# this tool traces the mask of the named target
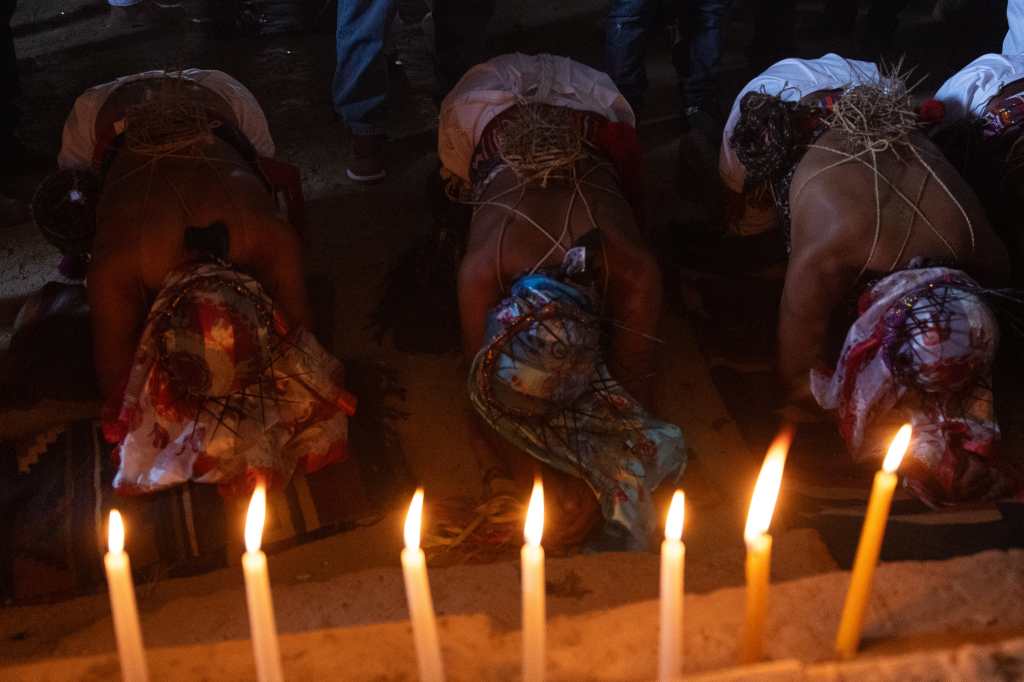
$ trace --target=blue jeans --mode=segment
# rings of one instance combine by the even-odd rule
[[[354,135],[382,134],[387,115],[388,66],[383,47],[397,9],[395,0],[338,0],[336,41],[337,61],[332,90],[334,108],[350,128]]]
[[[651,34],[655,30],[660,8],[677,21],[679,39],[673,47],[673,62],[676,67],[683,107],[701,106],[715,85],[715,74],[721,54],[721,28],[722,18],[731,5],[731,0],[612,0],[606,23],[606,45],[605,49],[606,69],[627,100],[635,107],[641,106],[647,86],[645,63],[646,46]]]
[[[336,41],[337,61],[332,90],[334,108],[354,133],[366,135],[382,133],[387,116],[388,68],[384,46],[397,9],[396,0],[338,0]],[[493,12],[495,0],[434,0],[435,51],[438,98],[443,97],[467,69],[482,59],[486,46],[486,26]]]

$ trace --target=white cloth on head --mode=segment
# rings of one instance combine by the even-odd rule
[[[441,106],[438,137],[438,153],[445,172],[468,183],[471,162],[476,146],[488,124],[497,116],[518,103],[526,102],[547,104],[600,114],[612,122],[625,122],[635,127],[635,114],[608,75],[567,58],[548,54],[530,55],[514,53],[497,57],[470,69],[444,99]]]
[[[829,53],[817,59],[809,60],[790,58],[777,62],[752,80],[741,90],[734,102],[725,126],[720,150],[719,171],[725,186],[737,193],[742,193],[746,172],[729,142],[740,116],[740,103],[747,92],[758,91],[777,96],[786,101],[795,102],[814,92],[841,89],[851,85],[877,81],[880,73],[874,63],[847,59],[833,53]]]
[[[154,70],[127,76],[90,88],[77,98],[63,129],[61,149],[58,158],[58,166],[63,169],[88,169],[92,167],[96,142],[96,120],[107,99],[120,87],[128,83],[144,79],[178,75],[178,73],[159,70]],[[240,132],[248,139],[260,156],[274,157],[275,148],[264,112],[253,94],[241,83],[222,71],[192,68],[181,72],[181,76],[214,92],[223,98],[235,114]]]
[[[941,101],[945,108],[944,122],[949,123],[970,116],[979,116],[983,114],[990,100],[1005,86],[1024,77],[1024,54],[997,54],[991,53],[977,58],[947,80],[936,92],[934,99]]]
[[[1008,31],[1004,39],[1002,49],[1002,53],[1008,55],[1015,55],[1024,53],[1024,0],[1008,0],[1007,11]]]

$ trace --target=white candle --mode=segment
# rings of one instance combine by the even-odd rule
[[[138,616],[129,558],[124,549],[124,527],[120,513],[116,510],[112,510],[109,515],[108,530],[108,551],[104,558],[111,608],[122,675],[124,682],[145,682],[149,678]]]
[[[681,541],[684,519],[685,495],[680,489],[674,493],[668,514],[665,529],[665,538],[661,546],[659,660],[658,679],[663,682],[681,679],[682,670],[683,605],[684,583],[685,545]]]
[[[545,596],[544,551],[541,545],[544,517],[543,487],[539,477],[535,482],[528,508],[524,531],[525,543],[521,551],[522,597],[523,678],[524,682],[541,682],[545,676]]]
[[[746,566],[747,591],[745,620],[739,660],[743,663],[756,662],[762,658],[763,631],[767,608],[767,599],[770,581],[770,571],[772,539],[768,532],[780,489],[788,449],[792,439],[792,429],[784,428],[773,442],[763,462],[751,499],[744,536],[747,549]]]
[[[245,534],[246,551],[242,558],[251,635],[258,678],[259,682],[282,682],[283,676],[267,567],[266,555],[260,549],[266,513],[266,491],[261,483],[255,489],[250,502],[246,519]]]
[[[416,490],[408,511],[404,528],[405,548],[401,554],[401,560],[408,605],[412,626],[420,680],[424,682],[437,682],[444,679],[436,622],[426,568],[425,556],[419,545],[424,493],[421,488]]]

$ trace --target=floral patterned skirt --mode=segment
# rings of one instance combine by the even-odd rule
[[[585,480],[598,498],[606,523],[600,540],[603,549],[648,549],[651,531],[656,527],[651,494],[665,478],[678,478],[686,462],[682,432],[677,426],[653,418],[610,374],[601,356],[601,329],[589,291],[544,274],[522,276],[513,284],[508,297],[490,312],[486,336],[488,340],[473,362],[468,383],[471,402],[486,422],[512,444],[550,466]]]
[[[146,493],[190,481],[219,484],[223,492],[246,491],[256,476],[285,484],[299,465],[308,473],[347,456],[347,419],[355,410],[355,398],[342,387],[343,369],[304,328],[289,329],[257,281],[222,264],[207,262],[186,265],[169,274],[149,314],[116,418],[103,424],[107,440],[117,443],[116,453],[119,463],[113,486],[121,493]]]

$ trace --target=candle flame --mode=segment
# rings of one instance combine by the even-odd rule
[[[415,550],[419,549],[422,519],[422,515],[424,496],[424,489],[418,488],[415,492],[410,504],[407,514],[404,527],[404,536],[406,549]]]
[[[893,473],[898,469],[907,450],[912,436],[912,428],[910,424],[904,424],[899,430],[891,443],[883,462],[883,468],[886,472]]]
[[[792,438],[792,428],[786,427],[776,436],[765,457],[751,499],[744,535],[746,541],[751,542],[768,531],[776,505],[787,454]]]
[[[538,547],[541,543],[544,521],[544,504],[543,485],[539,476],[535,481],[528,508],[524,531],[526,543]]]
[[[108,529],[108,551],[115,554],[123,552],[124,544],[125,530],[121,514],[118,510],[112,509],[109,514]]]
[[[262,483],[257,485],[254,491],[248,508],[244,536],[247,551],[252,552],[260,551],[261,543],[266,514],[266,489]]]
[[[665,539],[679,541],[681,538],[684,524],[685,508],[685,493],[681,490],[676,490],[672,499],[667,517],[665,529]]]

